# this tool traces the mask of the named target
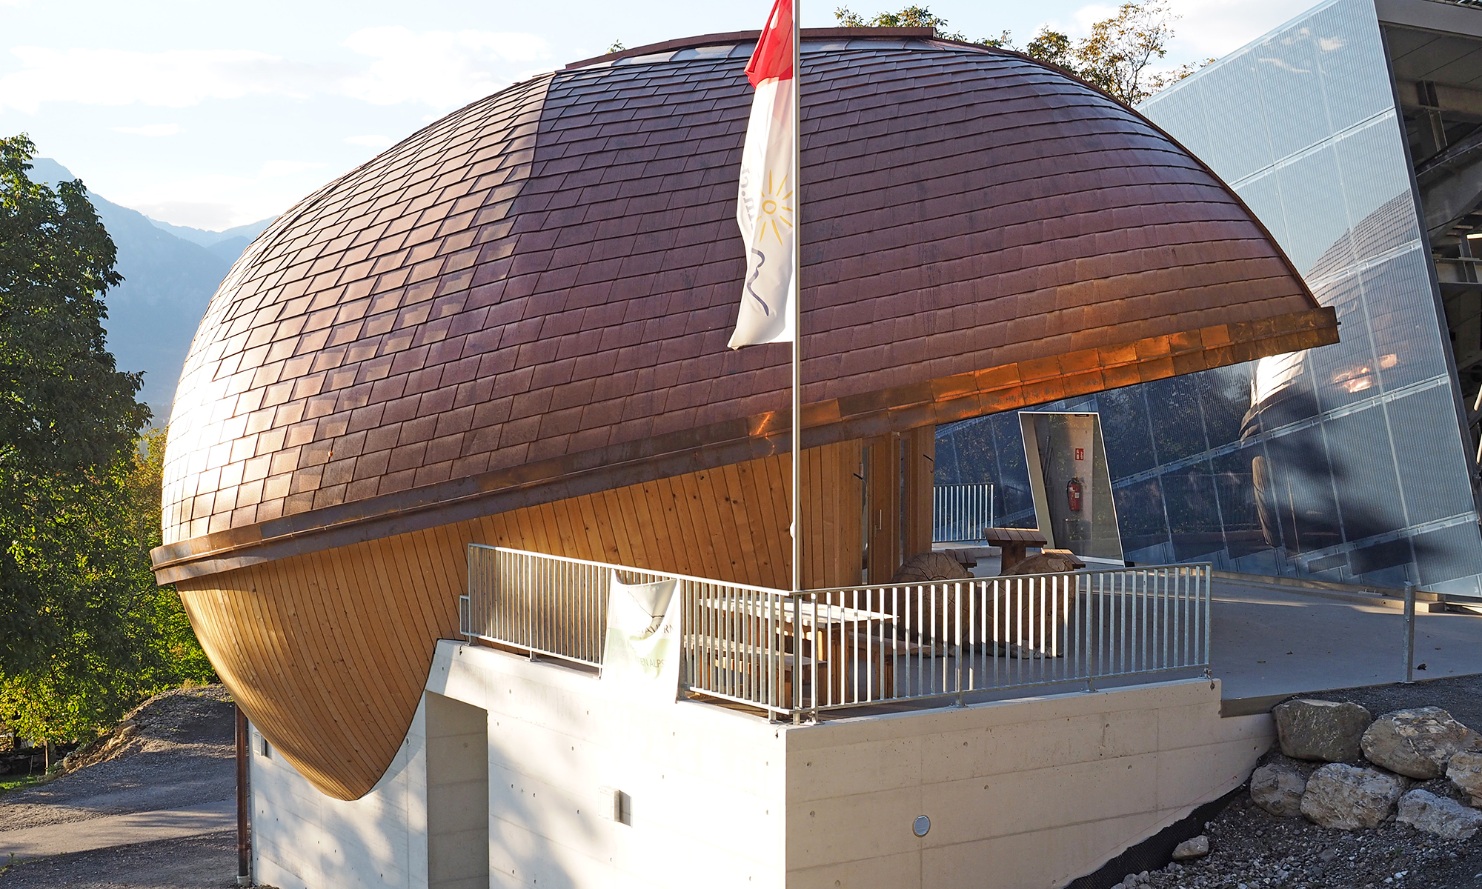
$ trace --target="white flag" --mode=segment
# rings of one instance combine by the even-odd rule
[[[792,302],[796,297],[793,254],[796,246],[797,184],[792,179],[795,144],[793,99],[792,0],[777,0],[746,70],[755,91],[742,155],[739,186],[737,219],[746,248],[747,264],[738,322],[728,345],[733,349],[746,345],[774,342],[790,342],[794,339]]]

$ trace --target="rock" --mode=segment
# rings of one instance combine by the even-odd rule
[[[1408,788],[1410,782],[1401,777],[1375,769],[1333,763],[1322,766],[1309,777],[1300,805],[1301,814],[1320,826],[1348,830],[1376,827],[1390,817],[1399,798]]]
[[[1448,839],[1463,840],[1471,838],[1482,825],[1482,813],[1466,807],[1454,800],[1436,795],[1426,790],[1416,789],[1405,794],[1399,801],[1397,821],[1409,824],[1420,830]]]
[[[1209,854],[1210,846],[1208,836],[1200,835],[1180,843],[1173,851],[1172,856],[1173,861],[1185,861],[1200,858]]]
[[[1452,755],[1472,745],[1474,733],[1451,717],[1446,711],[1434,706],[1395,711],[1378,717],[1363,734],[1361,744],[1365,757],[1374,764],[1408,777],[1424,780],[1442,776]]]
[[[1288,763],[1278,761],[1265,764],[1255,770],[1251,777],[1250,792],[1252,800],[1266,812],[1281,817],[1297,817],[1302,814],[1301,803],[1307,780],[1296,767]]]
[[[1358,760],[1362,754],[1360,740],[1374,719],[1369,711],[1359,704],[1305,699],[1295,699],[1279,704],[1273,711],[1282,753],[1291,758],[1332,762],[1349,762]]]
[[[1482,807],[1482,754],[1476,751],[1464,750],[1453,755],[1448,762],[1446,775],[1456,787],[1469,795],[1473,806]]]

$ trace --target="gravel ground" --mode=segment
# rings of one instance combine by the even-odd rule
[[[234,738],[235,714],[230,697],[220,685],[162,693],[129,713],[113,732],[63,761],[65,773],[46,783],[0,796],[0,831],[51,825],[59,830],[87,831],[86,821],[101,816],[185,807],[235,796]],[[66,887],[78,889],[204,889],[235,884],[236,862],[235,832],[146,843],[0,865],[0,888]]]
[[[58,856],[21,863],[0,872],[0,885],[8,889],[186,889],[224,889],[236,886],[236,839],[234,830],[194,837],[139,844]]]
[[[1206,858],[1130,877],[1120,885],[1167,889],[1387,889],[1394,886],[1421,889],[1482,889],[1482,834],[1465,841],[1449,841],[1392,821],[1375,830],[1348,832],[1317,827],[1303,819],[1271,816],[1242,794],[1205,828],[1212,850]],[[1473,676],[1325,693],[1310,697],[1336,701],[1353,701],[1364,705],[1375,716],[1407,707],[1438,706],[1469,727],[1482,732],[1482,677]],[[1415,785],[1439,794],[1462,798],[1445,779]]]

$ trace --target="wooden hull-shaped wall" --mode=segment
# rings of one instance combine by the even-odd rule
[[[195,630],[224,683],[275,750],[324,792],[340,799],[355,799],[370,790],[393,760],[418,705],[437,639],[458,637],[457,598],[466,591],[466,546],[476,542],[779,588],[790,586],[789,459],[783,455],[702,471],[184,581],[177,585]],[[859,583],[861,567],[861,445],[849,441],[804,452],[804,582],[810,587]]]

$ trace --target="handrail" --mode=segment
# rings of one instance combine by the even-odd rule
[[[796,592],[475,544],[469,546],[469,601],[460,610],[460,630],[467,637],[522,651],[532,658],[549,657],[600,669],[609,583],[615,571],[628,584],[675,579],[682,649],[681,686],[693,695],[745,704],[780,718],[813,719],[823,712],[889,703],[951,699],[963,704],[969,696],[1072,682],[1093,690],[1098,682],[1208,668],[1210,647],[1210,564],[1128,568],[917,583],[875,584]]]

